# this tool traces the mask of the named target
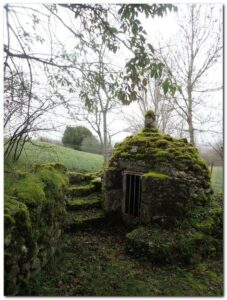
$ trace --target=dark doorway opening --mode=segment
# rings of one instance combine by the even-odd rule
[[[124,213],[135,217],[139,217],[140,213],[141,199],[141,176],[137,174],[133,174],[127,173],[125,175],[125,197]]]

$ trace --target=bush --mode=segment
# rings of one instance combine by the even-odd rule
[[[91,131],[85,127],[81,126],[74,127],[68,126],[67,126],[65,130],[63,135],[62,142],[64,146],[68,146],[74,149],[80,150],[81,149],[82,141],[87,137],[91,137],[92,135]]]

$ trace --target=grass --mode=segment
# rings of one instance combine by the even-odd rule
[[[223,295],[223,286],[222,261],[205,261],[193,267],[167,266],[161,267],[155,266],[148,262],[133,259],[125,253],[125,240],[126,228],[117,226],[116,228],[106,228],[84,232],[79,231],[74,234],[66,234],[63,248],[57,256],[30,282],[29,286],[20,293],[20,295],[45,296],[219,296]]]
[[[214,190],[214,193],[218,193],[222,192],[223,194],[223,167],[221,166],[214,166],[212,172],[211,180],[212,186]]]
[[[42,163],[58,162],[66,166],[69,170],[81,172],[86,172],[84,171],[93,172],[98,171],[101,167],[103,163],[103,157],[100,155],[79,151],[72,149],[59,145],[52,144],[44,142],[39,142],[37,141],[33,144],[27,142],[20,158],[17,162],[13,163],[6,163],[6,167],[8,168],[12,167],[23,170],[30,169],[33,164]]]

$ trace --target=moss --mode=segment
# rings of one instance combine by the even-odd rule
[[[170,263],[193,264],[200,262],[205,256],[213,255],[213,253],[217,251],[216,247],[217,245],[215,239],[209,235],[207,235],[200,231],[196,231],[192,232],[191,230],[186,231],[180,230],[168,230],[161,228],[140,227],[126,235],[127,245],[126,243],[126,248],[129,253],[141,259],[149,259],[154,263],[163,264]]]
[[[169,176],[165,174],[152,171],[153,172],[146,173],[142,176],[145,178],[151,178],[157,180],[165,180],[170,178]]]
[[[102,210],[94,209],[93,210],[79,211],[80,212],[69,213],[67,217],[66,215],[68,225],[71,230],[72,230],[91,227],[94,228],[95,226],[99,226],[105,222],[105,216]]]
[[[36,164],[34,167],[35,171],[44,170],[52,170],[54,169],[59,172],[65,174],[67,172],[67,168],[63,165],[58,163],[49,163],[47,164]]]
[[[12,197],[7,197],[5,200],[4,211],[5,221],[5,225],[6,227],[10,225],[16,225],[17,227],[17,231],[27,235],[28,233],[31,229],[31,225],[30,214],[27,206],[19,201]]]
[[[100,195],[98,194],[93,194],[85,198],[80,198],[76,199],[68,200],[67,208],[70,210],[75,210],[88,209],[97,208],[101,207],[101,202]]]
[[[66,169],[59,164],[38,165],[30,173],[20,174],[20,172],[15,172],[7,173],[5,189],[5,229],[6,237],[11,235],[11,241],[8,242],[7,251],[5,254],[6,267],[5,272],[10,275],[5,288],[11,292],[16,289],[22,283],[26,283],[29,274],[33,274],[34,269],[30,268],[24,270],[23,267],[26,262],[30,267],[33,261],[38,257],[40,261],[41,267],[45,264],[46,260],[39,256],[39,248],[51,253],[59,241],[59,227],[64,225],[63,220],[63,215],[65,210],[64,195],[64,190],[67,180],[67,176],[65,175]],[[15,265],[19,270],[20,277],[14,271]],[[25,249],[24,253],[21,249]]]
[[[175,172],[181,172],[186,180],[190,180],[190,187],[193,183],[195,190],[202,190],[198,194],[203,194],[205,189],[210,188],[210,176],[208,168],[205,162],[200,156],[199,151],[192,144],[188,143],[186,139],[177,139],[149,128],[133,136],[127,138],[114,149],[109,162],[109,167],[119,168],[121,160],[126,162],[130,165],[131,161],[139,160],[143,161],[146,169],[160,173],[165,173],[166,175],[173,176]],[[133,146],[137,146],[137,152],[130,151]],[[202,203],[199,200],[196,204]],[[211,191],[207,193],[211,193]]]
[[[145,117],[153,117],[151,118],[155,119],[155,114],[153,110],[148,110],[147,112],[146,110]]]
[[[169,153],[167,153],[169,152],[164,150],[158,149],[156,149],[156,151],[154,155],[154,157],[158,158],[163,157],[170,157]]]
[[[51,169],[45,169],[43,168],[37,171],[37,176],[43,184],[43,188],[45,192],[46,198],[50,200],[53,200],[62,195],[62,191],[66,187],[68,183],[68,179],[67,176],[62,174],[55,170]]]
[[[97,189],[94,184],[88,184],[90,185],[76,186],[71,186],[68,190],[68,192],[70,196],[75,197],[87,196],[92,193],[96,191]]]
[[[14,196],[20,201],[30,206],[37,206],[41,204],[42,202],[46,200],[45,195],[45,193],[43,189],[43,184],[37,177],[32,174],[28,174],[24,177],[23,177],[14,183],[10,190],[6,191],[11,195]]]

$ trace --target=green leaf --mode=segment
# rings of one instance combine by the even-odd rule
[[[150,51],[154,54],[154,50],[153,46],[149,43],[147,44]]]
[[[134,22],[132,26],[132,31],[133,35],[137,35],[138,31],[138,27],[137,23]]]
[[[166,79],[165,80],[162,84],[163,89],[164,93],[164,94],[168,94],[167,93],[169,89],[169,79],[168,78]]]

